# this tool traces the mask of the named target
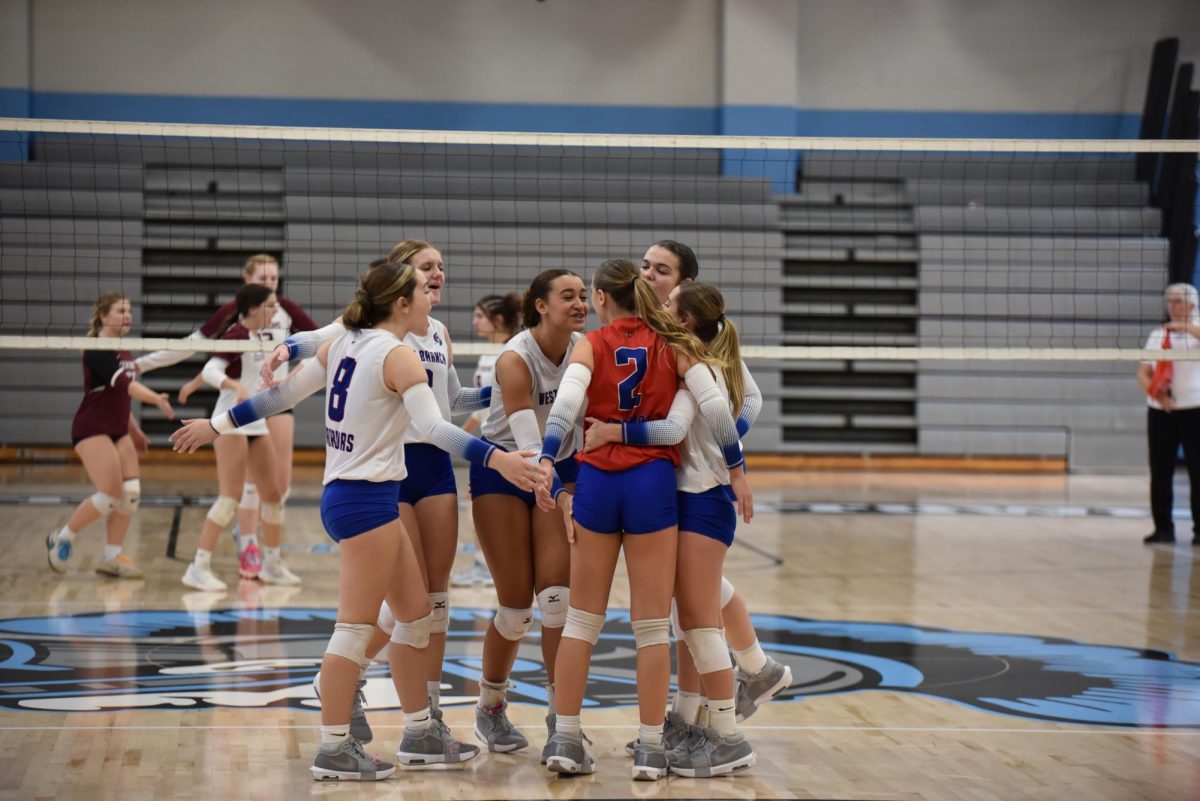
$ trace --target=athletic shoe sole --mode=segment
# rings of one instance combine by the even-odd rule
[[[667,776],[669,772],[667,768],[655,768],[651,766],[634,766],[631,770],[631,779],[637,781],[655,781],[663,778]]]
[[[486,738],[481,733],[478,727],[474,727],[474,734],[479,741],[484,744],[487,749],[490,753],[508,753],[528,747],[528,742],[521,744],[515,744],[504,746],[497,745],[489,743]]]
[[[670,768],[671,773],[687,778],[707,778],[741,772],[752,768],[756,761],[756,754],[753,752],[746,756],[732,762],[712,766],[706,769],[704,773],[698,776],[698,770],[690,768]]]
[[[310,772],[315,781],[377,781],[389,778],[396,772],[394,767],[376,772],[374,778],[364,779],[360,772],[343,772],[330,770],[311,765]]]
[[[780,680],[768,690],[756,698],[752,700],[755,712],[763,705],[772,699],[780,692],[790,686],[792,682],[792,672],[790,666],[785,665],[783,673]],[[745,716],[739,715],[735,717],[738,723],[745,721]]]
[[[568,758],[559,756],[551,756],[546,763],[547,768],[551,771],[556,773],[570,775],[588,774],[592,773],[594,769],[583,770],[581,765],[577,762]]]

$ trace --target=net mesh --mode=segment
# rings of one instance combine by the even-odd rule
[[[1132,360],[1197,358],[1197,351],[1143,352],[1149,331],[1164,319],[1163,290],[1173,280],[1190,280],[1196,240],[1173,241],[1183,211],[1164,202],[1194,180],[1197,141],[858,139],[539,134],[211,126],[0,119],[0,345],[10,363],[35,350],[63,351],[60,366],[79,358],[72,350],[101,347],[198,352],[262,348],[260,344],[183,340],[239,288],[246,258],[268,252],[282,264],[280,291],[322,325],[336,316],[369,263],[403,239],[427,239],[444,253],[448,282],[436,314],[454,335],[456,356],[467,358],[498,349],[471,336],[472,308],[482,295],[521,292],[541,269],[564,266],[585,276],[606,257],[641,258],[655,240],[675,239],[695,249],[702,279],[721,288],[746,350],[777,394],[778,441],[803,441],[823,450],[840,441],[885,442],[869,430],[905,419],[896,450],[917,448],[917,388],[927,362],[926,384],[970,378],[975,387],[1024,375],[1128,376]],[[83,337],[95,298],[115,289],[133,300],[135,321],[130,336],[106,341]],[[180,368],[195,373],[202,354]]]

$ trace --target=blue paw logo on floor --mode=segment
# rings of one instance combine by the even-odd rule
[[[1200,727],[1200,664],[1180,661],[1169,653],[1024,635],[967,632],[884,623],[811,620],[784,616],[755,616],[755,623],[766,652],[792,668],[794,683],[776,701],[869,690],[912,693],[943,699],[988,712],[1046,721],[1105,726]],[[206,611],[132,611],[0,620],[0,707],[17,710],[66,712],[135,709],[317,707],[312,682],[336,617],[330,609],[284,608]],[[625,706],[636,702],[635,651],[627,610],[611,610],[594,654],[585,708]],[[492,610],[452,608],[442,695],[443,705],[474,703],[483,638]],[[511,677],[510,702],[545,703],[544,675],[536,626],[523,642]],[[371,669],[366,689],[368,708],[396,710],[399,706],[384,664]]]

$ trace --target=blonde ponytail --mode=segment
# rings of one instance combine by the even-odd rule
[[[708,350],[715,359],[719,361],[734,410],[739,410],[744,402],[745,388],[740,352],[740,339],[737,328],[724,314],[725,306],[723,297],[715,286],[705,283],[688,283],[680,286],[675,302],[679,313],[689,319],[697,337],[707,345]]]

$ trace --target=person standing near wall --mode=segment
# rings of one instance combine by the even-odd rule
[[[1147,421],[1150,475],[1150,497],[1154,531],[1143,540],[1146,544],[1169,543],[1175,540],[1173,513],[1173,480],[1177,453],[1182,444],[1190,485],[1190,501],[1193,523],[1193,546],[1200,546],[1200,362],[1190,361],[1143,362],[1136,373],[1139,384],[1147,394]],[[1164,293],[1169,321],[1152,331],[1145,345],[1146,350],[1200,350],[1200,298],[1195,287],[1185,282],[1169,285]]]

